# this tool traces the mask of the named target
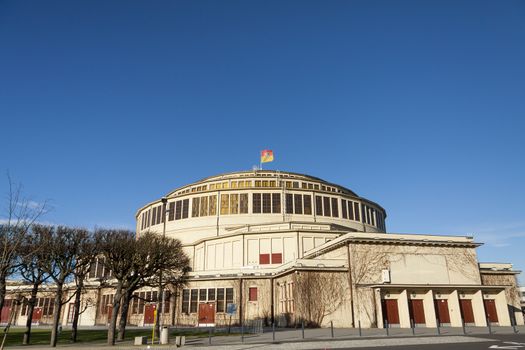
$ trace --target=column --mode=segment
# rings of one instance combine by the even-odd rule
[[[433,292],[434,291],[430,290],[425,294],[423,301],[423,302],[425,313],[426,328],[427,327],[437,328],[436,316],[434,304],[434,299]]]
[[[403,328],[411,328],[410,316],[409,312],[408,299],[407,290],[405,289],[399,294],[398,301],[399,316],[400,322],[400,327]]]
[[[495,301],[496,309],[498,317],[498,322],[500,326],[511,326],[509,311],[506,298],[505,292],[506,291],[502,290],[495,297]]]
[[[486,327],[487,325],[485,311],[483,303],[483,299],[482,292],[483,291],[479,290],[473,294],[472,301],[472,306],[474,315],[475,325],[477,326]]]
[[[459,298],[457,290],[454,290],[454,291],[450,293],[448,299],[448,303],[450,318],[451,326],[454,327],[462,327],[461,311],[460,308],[459,302]]]

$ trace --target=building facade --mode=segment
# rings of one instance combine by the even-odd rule
[[[191,265],[188,282],[182,289],[169,289],[163,309],[163,322],[176,325],[220,325],[245,323],[258,319],[284,326],[304,322],[316,327],[332,323],[338,327],[423,327],[475,325],[486,326],[488,322],[501,325],[522,325],[524,321],[516,276],[511,264],[478,263],[476,248],[481,245],[471,237],[386,233],[386,212],[379,204],[359,196],[349,189],[308,175],[273,171],[246,171],[213,176],[177,189],[139,209],[136,214],[137,236],[149,231],[181,240]],[[81,315],[81,324],[105,324],[110,313],[111,288],[101,288],[94,279],[90,288],[83,297],[86,312]],[[158,307],[156,291],[142,290],[132,303],[129,324],[146,325],[153,323],[153,311]],[[93,278],[112,273],[96,267],[92,272]],[[17,323],[24,324],[23,308],[17,318]],[[43,296],[42,315],[46,314],[46,302]],[[68,307],[64,311],[64,325],[68,320]]]

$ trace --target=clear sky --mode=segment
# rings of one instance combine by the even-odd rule
[[[54,209],[44,219],[49,222],[92,227],[97,226],[134,228],[134,211],[178,186],[222,172],[251,169],[258,162],[259,150],[273,149],[277,160],[267,168],[307,173],[348,187],[358,193],[385,206],[388,232],[473,235],[485,245],[477,251],[481,261],[508,261],[525,270],[525,161],[525,1],[368,1],[171,1],[4,1],[0,2],[0,124],[1,170],[0,193],[7,190],[5,173],[9,170],[36,202],[50,198]]]

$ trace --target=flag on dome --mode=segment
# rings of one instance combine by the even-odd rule
[[[271,162],[274,160],[273,151],[271,150],[264,150],[262,151],[261,152],[261,163]]]

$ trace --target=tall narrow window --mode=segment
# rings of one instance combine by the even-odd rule
[[[289,214],[293,214],[293,195],[291,194],[286,194],[286,198],[285,196],[286,202],[286,213]]]
[[[192,198],[192,217],[198,217],[199,215],[199,208],[200,202],[199,197],[196,197]]]
[[[217,206],[217,195],[213,195],[209,196],[209,215],[214,216],[217,214],[216,208]]]
[[[304,214],[307,215],[311,215],[312,213],[311,200],[311,196],[309,195],[304,195],[304,202],[303,200],[304,208]]]
[[[316,215],[320,216],[323,215],[323,211],[322,198],[321,196],[315,196],[316,206]]]
[[[229,214],[229,195],[227,194],[221,194],[221,204],[220,213],[221,215],[225,215]]]
[[[330,199],[329,197],[323,197],[323,204],[324,212],[323,210],[324,216],[331,216]]]
[[[157,224],[156,219],[157,221],[157,207],[153,207],[152,214],[152,225],[156,225]]]
[[[242,214],[248,213],[248,194],[246,193],[244,194],[240,194],[239,197],[239,213]]]
[[[294,196],[294,200],[295,214],[303,214],[302,199],[302,195],[300,194],[295,194]]]
[[[175,216],[175,202],[170,202],[169,205],[169,210],[168,221],[173,221]]]
[[[163,209],[162,211],[162,205],[157,207],[157,224],[161,224],[159,223],[164,222],[162,213]]]
[[[188,218],[189,212],[189,199],[185,199],[181,202],[183,203],[182,214],[182,218]]]
[[[190,309],[190,313],[195,313],[197,312],[198,298],[198,289],[191,289],[191,294]]]
[[[263,213],[271,213],[272,204],[271,203],[271,194],[269,193],[263,193]]]
[[[230,213],[233,214],[238,214],[239,199],[239,195],[237,194],[231,194],[230,197]]]
[[[281,213],[281,198],[280,193],[273,193],[272,196],[272,212],[275,213]]]
[[[261,213],[261,194],[259,193],[254,193],[252,198],[253,202],[253,213]]]
[[[338,203],[338,199],[337,198],[333,198],[331,199],[332,211],[332,217],[339,217]]]
[[[360,220],[359,203],[355,202],[353,202],[354,210],[354,220],[359,221],[360,221]]]
[[[181,202],[180,200],[176,202],[175,219],[176,220],[180,220],[182,216],[182,200]]]
[[[208,214],[208,197],[206,196],[202,196],[204,197],[200,197],[200,216],[207,216]]]
[[[341,200],[342,206],[342,216],[345,220],[346,219],[348,218],[347,205],[347,201],[343,199]]]
[[[233,303],[233,288],[226,288],[226,306]]]
[[[225,303],[224,305],[225,299],[224,301],[225,296],[224,292],[224,288],[217,288],[217,312],[224,312],[225,310]]]
[[[352,201],[348,201],[348,217],[350,220],[354,220],[354,212],[353,203]]]

